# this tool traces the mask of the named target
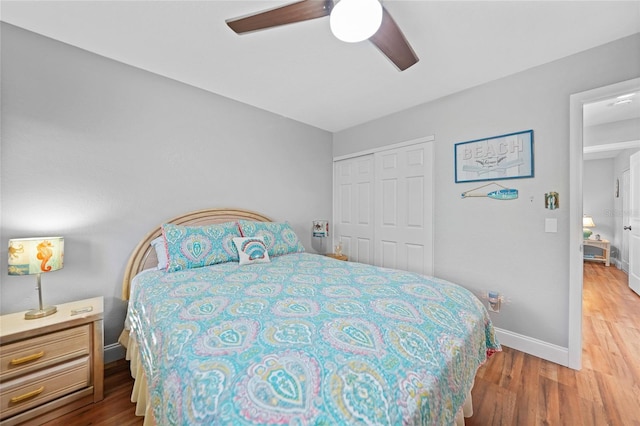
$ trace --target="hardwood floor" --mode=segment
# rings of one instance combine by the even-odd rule
[[[489,362],[479,370],[473,392],[474,416],[466,420],[466,426],[487,425],[613,425],[640,425],[640,297],[629,289],[627,275],[615,267],[586,261],[584,267],[583,304],[583,363],[581,371],[575,371],[509,348],[491,358]]]
[[[130,399],[133,386],[133,382],[129,370],[129,362],[122,360],[105,365],[104,376],[104,399],[98,403],[80,409],[44,424],[48,426],[86,426],[90,425],[99,426],[141,426],[144,418],[135,416],[135,404],[131,403]]]
[[[640,297],[629,289],[626,275],[615,267],[587,262],[584,268],[583,329],[583,370],[576,371],[506,347],[479,370],[473,392],[474,416],[466,420],[466,426],[507,425],[521,426],[530,425],[564,425],[595,426],[640,425]],[[119,361],[105,366],[105,399],[98,404],[69,414],[46,424],[70,426],[101,425],[142,425],[142,419],[134,415],[134,405],[129,400],[133,382],[129,375],[127,362]]]

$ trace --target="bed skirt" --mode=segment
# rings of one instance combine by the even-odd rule
[[[126,352],[125,359],[130,362],[130,369],[131,375],[134,380],[134,384],[131,396],[131,402],[136,404],[136,408],[135,412],[136,416],[144,416],[144,421],[143,426],[152,426],[156,425],[153,413],[152,405],[148,402],[150,401],[145,373],[140,360],[138,347],[136,341],[126,328],[122,332],[118,340],[119,343],[126,348]]]
[[[152,407],[150,402],[146,378],[140,359],[139,354],[138,347],[134,337],[125,328],[120,335],[118,342],[126,348],[126,358],[130,363],[130,367],[131,375],[134,380],[134,385],[131,397],[131,401],[136,404],[135,416],[144,416],[144,421],[143,426],[152,426],[156,425]],[[471,391],[468,392],[465,402],[456,415],[455,422],[455,426],[464,426],[465,422],[463,418],[472,416],[473,412]]]

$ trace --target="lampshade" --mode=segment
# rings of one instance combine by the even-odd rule
[[[41,274],[58,270],[63,268],[64,252],[64,237],[43,237],[41,238],[35,238],[13,239],[9,240],[8,257],[8,275],[37,275],[37,287],[39,298],[39,309],[28,311],[25,315],[25,319],[33,319],[51,315],[57,311],[56,306],[43,306],[42,300],[41,283]]]
[[[329,236],[329,222],[325,220],[314,220],[313,223],[313,237],[320,237],[324,238]]]
[[[591,216],[586,216],[586,214],[583,218],[583,227],[585,228],[594,227],[596,226]]]
[[[592,231],[588,228],[594,227],[596,226],[591,216],[584,215],[583,218],[583,239],[587,239],[592,235]]]
[[[372,36],[380,27],[382,20],[382,6],[378,0],[340,0],[333,8],[330,15],[330,28],[335,37],[344,42],[357,42],[365,40]]]

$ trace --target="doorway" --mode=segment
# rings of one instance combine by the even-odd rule
[[[586,105],[640,90],[640,78],[639,78],[575,94],[570,97],[570,177],[569,212],[570,221],[569,286],[569,324],[568,347],[568,367],[575,369],[581,369],[582,341],[582,296],[583,274],[583,230],[582,226],[583,210],[584,126],[584,109]]]

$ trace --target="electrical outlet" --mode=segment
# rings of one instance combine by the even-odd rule
[[[487,293],[488,301],[488,310],[492,312],[496,312],[496,313],[500,311],[501,299],[501,297],[499,293],[495,291],[490,291]]]

